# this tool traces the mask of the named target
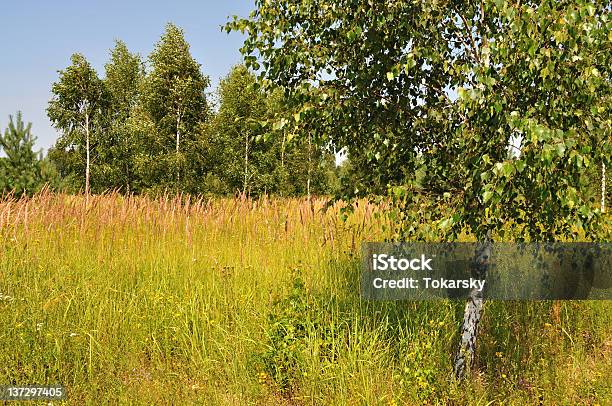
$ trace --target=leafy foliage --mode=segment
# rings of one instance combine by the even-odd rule
[[[289,397],[298,389],[298,385],[304,376],[303,372],[307,367],[307,359],[312,356],[310,345],[315,347],[314,353],[319,357],[328,361],[333,361],[333,345],[344,338],[340,335],[346,331],[332,331],[326,323],[326,310],[313,297],[309,292],[302,278],[300,269],[292,269],[292,285],[288,295],[275,303],[273,309],[268,315],[268,323],[266,333],[266,350],[256,356],[261,371],[259,377],[262,383],[272,384],[284,395]]]
[[[242,51],[248,66],[259,70],[262,85],[284,87],[291,108],[287,117],[295,128],[309,126],[321,144],[331,143],[338,148],[346,148],[359,167],[369,169],[362,194],[388,186],[399,199],[411,206],[421,202],[411,186],[420,161],[426,169],[424,187],[433,222],[451,239],[466,227],[480,239],[511,221],[517,225],[517,239],[577,238],[580,229],[594,239],[600,226],[598,209],[581,194],[585,184],[584,168],[595,162],[610,163],[610,27],[608,3],[579,1],[513,3],[508,1],[417,2],[400,1],[388,2],[315,0],[298,3],[284,0],[271,2],[259,0],[249,18],[232,20],[225,28],[248,33]],[[403,237],[425,238],[404,228]],[[441,207],[452,204],[452,215],[445,215]]]
[[[61,131],[61,136],[50,154],[59,167],[60,173],[85,173],[84,182],[86,194],[90,189],[90,181],[89,176],[91,167],[92,151],[100,140],[104,125],[104,113],[107,108],[108,100],[108,95],[102,81],[83,55],[74,53],[71,58],[72,65],[59,72],[60,76],[58,81],[52,87],[53,98],[49,103],[47,111],[50,120],[55,128]]]
[[[307,140],[295,139],[280,127],[269,125],[285,112],[284,97],[279,88],[266,93],[256,86],[256,77],[243,65],[237,65],[220,84],[218,97],[220,101],[219,110],[213,119],[210,130],[211,138],[210,148],[216,152],[216,171],[224,183],[222,193],[240,192],[251,195],[267,193],[286,195],[305,195],[310,190],[314,193],[325,193],[328,186],[326,172],[333,164],[331,155],[316,145],[308,144]]]
[[[269,315],[269,325],[267,334],[269,349],[260,356],[264,373],[263,377],[269,376],[279,388],[281,392],[285,393],[291,390],[299,379],[299,373],[300,365],[304,363],[305,341],[308,335],[311,322],[310,318],[304,316],[310,311],[307,301],[306,289],[301,277],[295,276],[291,293],[283,300],[276,304],[275,311]]]
[[[150,117],[156,128],[156,139],[154,145],[149,145],[151,165],[163,165],[165,175],[161,180],[165,185],[180,184],[182,175],[184,182],[192,171],[197,149],[198,126],[206,120],[209,112],[205,94],[206,89],[209,85],[209,78],[203,75],[199,64],[191,57],[189,45],[185,39],[183,31],[172,24],[168,24],[165,31],[149,58],[152,69],[145,79],[143,87],[143,107]]]
[[[144,78],[144,65],[139,55],[131,54],[124,42],[117,41],[111,55],[110,61],[105,66],[105,75],[104,84],[107,90],[109,99],[109,109],[105,113],[106,133],[99,146],[98,153],[101,157],[98,171],[101,187],[107,189],[119,187],[126,192],[139,190],[141,177],[136,166],[136,155],[142,147],[143,139],[135,136],[128,126],[128,121],[139,102],[140,94],[140,87]]]
[[[101,80],[82,54],[73,54],[72,65],[60,73],[59,81],[51,88],[54,96],[48,107],[49,118],[63,134],[48,154],[71,191],[77,191],[83,186],[83,175],[90,171],[92,176],[91,188],[95,192],[117,189],[125,193],[160,192],[170,189],[196,194],[209,193],[226,195],[238,192],[254,196],[266,193],[288,195],[328,193],[329,182],[333,180],[333,157],[313,142],[296,139],[280,126],[272,126],[268,122],[286,111],[284,94],[280,88],[268,92],[258,88],[254,75],[243,65],[236,66],[220,84],[218,92],[220,103],[216,112],[206,94],[210,81],[202,72],[200,64],[194,60],[182,29],[169,23],[148,59],[149,72],[138,54],[131,53],[123,41],[117,41],[105,66],[105,77]]]

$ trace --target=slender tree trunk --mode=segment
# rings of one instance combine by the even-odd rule
[[[283,132],[283,136],[281,148],[281,168],[285,169],[284,168],[284,162],[285,148],[286,136]]]
[[[176,167],[177,173],[176,172],[177,178],[177,183],[180,183],[180,168],[178,164],[178,158],[180,147],[180,138],[181,134],[180,132],[181,116],[180,107],[178,107],[177,110],[176,131],[176,141],[177,169]]]
[[[309,132],[308,141],[308,158],[307,189],[307,197],[310,202],[311,196],[311,192],[310,188],[311,184],[312,165],[312,161],[311,140],[311,135]]]
[[[603,214],[605,211],[606,189],[606,168],[605,163],[602,163],[601,172],[601,210]]]
[[[181,120],[180,109],[177,109],[176,131],[176,151],[177,155],[179,153],[180,137],[180,124]]]
[[[248,179],[248,162],[249,142],[249,137],[248,132],[245,132],[245,154],[244,161],[245,159],[243,190],[243,196],[246,196],[247,185]]]
[[[85,122],[86,144],[86,160],[85,183],[85,193],[88,198],[90,191],[90,139],[89,118],[89,114],[85,113]]]
[[[283,196],[286,185],[285,168],[284,162],[285,158],[285,151],[286,135],[284,131],[281,146],[281,168],[282,184],[279,188],[280,196]]]
[[[471,367],[473,363],[479,324],[482,314],[484,302],[483,293],[477,289],[473,289],[470,293],[468,300],[465,307],[464,316],[459,347],[455,356],[454,365],[454,370],[455,376],[459,379],[463,379],[466,368]],[[488,234],[484,243],[479,244],[476,250],[474,263],[472,272],[474,277],[478,279],[486,279],[491,255],[491,246],[490,235]]]
[[[130,170],[128,164],[128,159],[126,159],[125,166],[125,190],[127,195],[129,196],[130,192],[131,177]],[[132,157],[128,158],[131,159],[131,158]]]

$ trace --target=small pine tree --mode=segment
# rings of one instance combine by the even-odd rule
[[[5,157],[0,158],[0,192],[5,193],[13,191],[18,196],[25,194],[30,195],[38,190],[42,184],[41,167],[41,153],[33,150],[36,139],[31,132],[31,123],[25,125],[23,121],[21,112],[18,112],[14,121],[13,116],[9,116],[9,124],[4,133],[4,135],[0,134],[0,148],[3,150]]]

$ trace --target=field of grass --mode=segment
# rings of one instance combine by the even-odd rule
[[[490,302],[486,304],[475,368],[462,384],[451,380],[451,358],[464,305],[462,301],[380,303],[363,301],[359,296],[359,248],[362,241],[384,240],[382,208],[361,202],[345,222],[336,207],[322,212],[323,201],[284,199],[194,201],[179,197],[153,199],[110,194],[90,198],[42,193],[29,200],[0,200],[0,384],[62,383],[68,390],[67,404],[152,404],[271,405],[332,404],[345,405],[446,404],[610,404],[612,397],[612,304],[608,302]]]

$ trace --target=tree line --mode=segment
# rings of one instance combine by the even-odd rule
[[[99,193],[108,190],[117,190],[124,193],[144,193],[170,190],[198,194],[232,195],[238,193],[247,195],[274,194],[288,196],[333,193],[337,185],[334,153],[304,137],[293,137],[276,120],[286,112],[284,92],[280,88],[264,91],[257,85],[255,76],[243,65],[237,65],[222,79],[216,92],[209,92],[210,80],[201,70],[201,65],[193,58],[182,29],[169,23],[147,60],[129,50],[124,42],[117,40],[101,77],[82,54],[72,54],[70,66],[60,71],[58,79],[52,86],[47,114],[59,137],[44,160],[41,153],[32,152],[35,140],[31,133],[31,125],[24,125],[20,112],[15,123],[12,118],[2,143],[5,154],[0,190],[31,193],[46,183],[69,192]],[[19,150],[19,155],[8,151]]]

